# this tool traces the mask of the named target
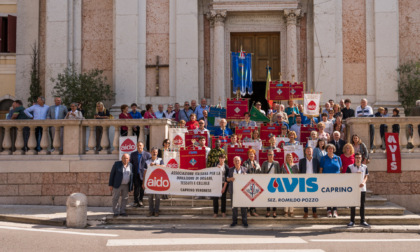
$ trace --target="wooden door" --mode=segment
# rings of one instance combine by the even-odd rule
[[[280,70],[280,33],[231,33],[231,52],[239,52],[242,46],[243,50],[248,53],[253,53],[252,58],[252,62],[253,82],[266,82],[266,67],[268,62],[271,68],[272,79],[278,79],[279,74]]]

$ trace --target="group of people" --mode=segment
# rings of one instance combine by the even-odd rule
[[[197,148],[204,148],[206,152],[206,167],[217,167],[222,170],[223,177],[222,196],[213,198],[214,217],[219,217],[219,199],[221,203],[221,216],[226,217],[226,200],[228,191],[232,197],[233,192],[234,174],[300,174],[362,173],[360,185],[361,191],[360,224],[365,227],[369,226],[365,218],[364,207],[366,191],[366,183],[368,176],[369,151],[358,135],[353,135],[348,144],[343,136],[345,126],[343,117],[364,116],[373,113],[371,108],[367,105],[367,101],[363,99],[360,106],[355,110],[350,109],[350,100],[343,101],[345,105],[343,109],[337,104],[329,104],[318,118],[307,118],[298,107],[290,100],[288,109],[282,109],[282,104],[276,104],[266,113],[274,125],[281,126],[281,137],[290,138],[286,145],[301,145],[300,130],[304,123],[316,125],[317,131],[312,131],[308,140],[316,140],[316,146],[305,145],[305,157],[295,163],[291,154],[286,155],[282,164],[277,161],[275,155],[281,146],[276,146],[275,141],[276,136],[272,135],[269,141],[270,145],[262,148],[267,152],[267,160],[260,164],[255,149],[248,149],[248,160],[243,160],[238,156],[233,158],[234,167],[227,167],[227,147],[241,146],[243,143],[234,132],[235,126],[244,127],[252,127],[252,137],[246,141],[262,141],[259,137],[258,122],[251,121],[249,113],[244,113],[244,121],[228,125],[227,119],[220,119],[219,126],[215,131],[214,136],[228,136],[231,141],[222,147],[221,139],[216,139],[214,146],[208,147],[204,136],[199,139]],[[144,193],[143,179],[147,170],[147,164],[154,165],[164,165],[162,158],[165,151],[170,151],[170,139],[165,139],[161,149],[151,148],[150,154],[145,151],[143,142],[139,142],[137,151],[133,153],[128,158],[133,170],[134,200],[134,207],[142,207]],[[203,98],[201,107],[205,112],[200,113],[201,119],[189,107],[189,102],[184,102],[184,110],[179,110],[177,119],[174,112],[171,119],[178,121],[180,127],[185,127],[190,131],[210,134],[207,128],[208,124],[205,100]],[[149,216],[159,216],[160,195],[150,195],[149,200]],[[259,216],[256,208],[241,208],[242,223],[246,228],[248,216]],[[125,215],[125,202],[120,205],[114,203],[114,216]],[[333,218],[339,217],[337,207],[331,206],[327,208],[327,218]],[[277,218],[277,208],[266,208],[265,217]],[[294,207],[285,207],[284,212],[284,217],[294,217]],[[232,208],[232,226],[237,225],[238,209]],[[354,226],[355,218],[355,209],[352,206],[349,227]],[[318,218],[317,209],[312,207],[312,218]],[[305,207],[303,218],[309,218],[309,209]],[[111,179],[116,177],[111,174],[110,186],[115,184]],[[333,124],[332,131],[328,130],[329,125]],[[255,105],[259,110],[260,103]],[[184,113],[186,117],[178,115]]]

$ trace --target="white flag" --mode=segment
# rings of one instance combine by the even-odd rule
[[[286,163],[286,155],[289,153],[291,153],[293,157],[293,162],[294,164],[298,164],[299,160],[303,158],[304,158],[303,146],[301,145],[285,145],[284,148],[284,160]]]
[[[163,156],[164,165],[169,168],[179,168],[180,160],[179,152],[175,151],[164,151],[164,158]]]
[[[321,95],[322,94],[315,94],[307,93],[309,94],[304,94],[304,115],[309,116],[319,116],[320,101]]]
[[[182,147],[185,147],[185,133],[187,133],[189,131],[185,128],[169,128],[169,137],[171,145],[170,149],[178,149]]]

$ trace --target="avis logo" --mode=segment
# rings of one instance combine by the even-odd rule
[[[252,201],[253,201],[265,190],[253,179],[251,179],[242,189],[241,191]]]
[[[167,164],[166,167],[171,168],[178,168],[178,164],[176,160],[175,159],[171,159]]]
[[[310,110],[315,110],[316,108],[316,103],[314,101],[310,101],[308,105],[307,104],[307,109]]]
[[[271,179],[267,188],[269,192],[273,193],[277,190],[279,192],[294,192],[297,187],[299,187],[299,192],[314,192],[318,191],[317,178],[314,177],[310,178],[291,178],[286,177],[282,178],[271,178]]]
[[[299,163],[299,158],[297,154],[293,152],[292,151],[293,163],[297,164],[295,163]]]
[[[183,145],[183,139],[180,135],[176,135],[178,136],[175,136],[173,140],[173,144],[178,146],[179,145]]]
[[[136,146],[134,142],[130,139],[126,139],[121,145],[120,147],[120,151],[127,152],[132,152],[136,150]]]
[[[167,191],[170,187],[170,182],[168,177],[165,171],[161,169],[158,169],[154,170],[147,181],[147,187],[152,190],[157,191]]]

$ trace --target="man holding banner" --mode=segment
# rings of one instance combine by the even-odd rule
[[[160,202],[161,195],[157,194],[149,194],[148,197],[149,208],[149,212],[148,217],[153,216],[157,217],[159,216],[159,212]],[[147,167],[158,165],[162,165],[164,164],[162,159],[158,157],[158,149],[154,146],[151,150],[151,158],[145,162],[149,166]],[[144,183],[144,179],[143,182],[142,189],[144,190],[145,188]],[[144,176],[145,178],[146,176],[147,170],[146,169]]]
[[[233,197],[233,184],[235,180],[234,174],[246,174],[246,168],[242,166],[241,165],[241,159],[239,156],[235,156],[237,157],[234,157],[234,167],[230,168],[228,174],[227,181],[229,184],[229,192]],[[232,211],[232,224],[229,226],[233,227],[237,225],[238,212],[238,208],[233,206]],[[247,218],[247,208],[245,207],[241,207],[241,209],[242,223],[244,227],[248,227]]]
[[[151,157],[150,153],[144,151],[144,145],[140,140],[137,144],[137,151],[131,153],[130,156],[130,161],[132,165],[133,169],[134,180],[134,206],[137,207],[143,207],[143,203],[144,191],[142,187],[145,170],[147,170],[147,166],[146,161],[150,159]]]

